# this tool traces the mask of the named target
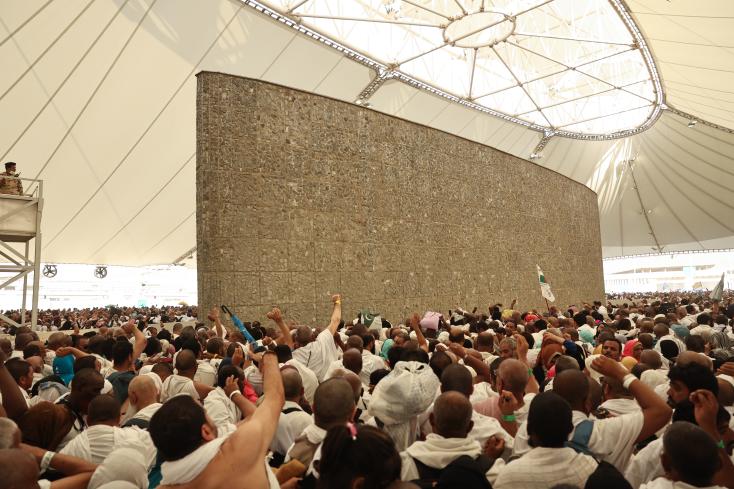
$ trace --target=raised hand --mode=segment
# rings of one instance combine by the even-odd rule
[[[607,376],[621,380],[624,376],[628,374],[629,372],[624,366],[614,360],[602,355],[600,355],[592,361],[591,367],[604,376]]]
[[[499,408],[503,415],[512,415],[519,407],[519,403],[512,392],[503,390],[500,394],[499,399]]]
[[[232,356],[232,364],[239,367],[241,366],[244,359],[244,353],[241,346],[237,346]]]
[[[689,397],[690,401],[694,404],[694,414],[697,424],[703,428],[711,428],[716,430],[716,422],[719,405],[717,398],[710,390],[700,389],[691,393]]]
[[[505,440],[495,435],[490,436],[484,444],[484,454],[493,459],[499,458],[502,454],[504,450],[505,446]]]
[[[224,390],[225,394],[229,397],[232,393],[236,391],[240,391],[239,385],[237,380],[233,374],[227,378],[225,383]]]
[[[267,313],[267,317],[277,323],[283,320],[281,311],[278,307],[274,307],[271,311]]]

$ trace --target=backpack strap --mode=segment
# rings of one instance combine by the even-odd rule
[[[128,420],[122,425],[123,428],[127,427],[131,427],[135,426],[140,428],[144,430],[147,430],[149,426],[149,421],[147,420],[140,419],[136,418],[132,418]]]
[[[583,420],[575,427],[571,441],[566,442],[566,446],[574,449],[576,452],[591,455],[592,453],[589,448],[589,444],[595,422],[591,420]]]

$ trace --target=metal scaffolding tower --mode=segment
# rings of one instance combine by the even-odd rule
[[[16,321],[4,314],[0,314],[0,319],[16,327],[30,324],[26,321],[28,282],[28,274],[33,273],[30,326],[36,326],[38,318],[38,300],[41,271],[41,233],[40,229],[43,205],[43,180],[16,178],[34,188],[30,192],[19,195],[0,194],[0,282],[0,290],[22,279],[22,302],[20,310],[20,322]],[[15,178],[3,175],[3,179]],[[25,252],[19,251],[20,244]],[[31,241],[33,245],[31,256]]]

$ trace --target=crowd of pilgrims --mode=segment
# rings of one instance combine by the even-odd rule
[[[130,308],[42,313],[46,333],[26,327],[7,327],[0,339],[0,488],[115,489],[168,487],[215,488],[524,488],[734,488],[734,420],[734,296],[729,291],[720,302],[685,294],[588,303],[542,311],[495,304],[486,311],[418,312],[394,325],[374,312],[361,311],[355,319],[343,320],[340,295],[333,296],[328,325],[298,325],[273,307],[266,322],[234,327],[214,308],[204,320],[190,307],[143,311]]]

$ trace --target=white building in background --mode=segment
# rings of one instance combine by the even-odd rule
[[[681,252],[612,258],[603,261],[606,293],[608,293],[686,290],[712,289],[725,273],[725,288],[734,288],[734,250],[719,250],[721,251]]]
[[[139,267],[107,266],[107,276],[100,279],[95,276],[95,265],[57,264],[57,275],[52,278],[42,276],[40,282],[39,309],[55,309],[97,307],[103,307],[109,305],[134,306],[173,305],[183,302],[192,305],[197,304],[197,286],[196,269],[184,266],[161,266]],[[22,280],[0,290],[0,310],[20,309],[22,301]],[[30,308],[30,289],[28,295],[28,308]]]

